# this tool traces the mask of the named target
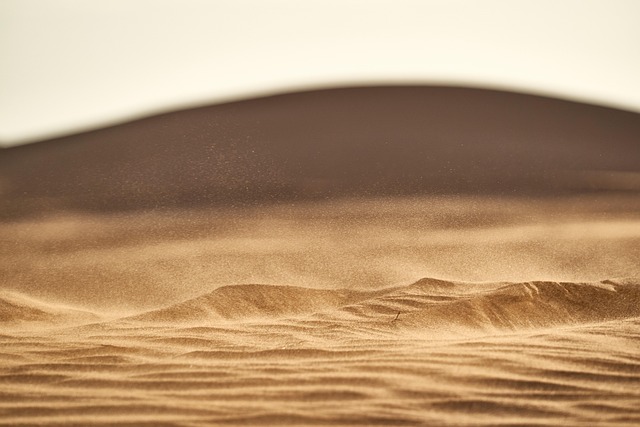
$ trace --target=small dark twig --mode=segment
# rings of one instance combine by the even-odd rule
[[[393,320],[392,322],[393,322],[397,321],[401,313],[399,310],[396,316]]]

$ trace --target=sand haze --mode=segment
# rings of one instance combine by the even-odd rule
[[[0,425],[151,425],[184,426],[231,425],[505,425],[630,426],[640,424],[640,198],[638,194],[640,119],[634,113],[528,95],[461,88],[385,87],[316,91],[262,98],[167,114],[91,132],[0,151],[0,325]]]

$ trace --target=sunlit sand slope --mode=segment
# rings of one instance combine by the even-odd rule
[[[221,287],[209,294],[167,308],[154,311],[134,317],[133,319],[165,322],[178,321],[206,321],[220,319],[248,319],[254,317],[279,317],[290,315],[318,312],[346,305],[375,295],[381,292],[360,292],[345,290],[326,290],[312,289],[290,286],[238,285]]]
[[[157,322],[180,322],[209,323],[216,320],[245,320],[278,318],[313,314],[325,320],[346,321],[377,324],[392,321],[399,325],[414,328],[460,327],[465,329],[482,331],[497,329],[518,330],[524,328],[540,328],[589,322],[595,322],[640,316],[640,281],[631,279],[593,283],[536,282],[518,283],[491,283],[483,284],[461,283],[431,279],[423,279],[411,285],[372,292],[361,292],[345,290],[321,290],[290,286],[250,285],[226,286],[200,297],[165,308],[134,316],[130,320]]]
[[[478,284],[425,279],[411,285],[370,292],[335,290],[318,291],[299,287],[256,285],[222,287],[204,296],[133,317],[54,330],[43,328],[6,328],[0,338],[0,425],[148,425],[185,426],[226,425],[429,425],[486,426],[500,425],[629,426],[640,424],[640,280],[632,279],[584,283],[535,282]]]
[[[93,321],[97,321],[101,318],[95,314],[86,311],[64,306],[42,302],[18,293],[0,290],[0,324],[19,324],[22,322],[39,322],[66,323],[80,323]]]
[[[463,327],[484,329],[492,328],[518,330],[523,328],[548,327],[586,322],[599,322],[607,320],[640,316],[640,286],[630,281],[606,281],[598,283],[588,284],[545,282],[535,282],[512,284],[505,284],[489,290],[478,291],[471,294],[460,293],[459,286],[453,288],[447,293],[438,293],[446,298],[438,304],[426,304],[411,311],[406,320],[414,325],[446,325],[455,324]],[[434,295],[430,288],[430,281],[426,280],[404,289],[401,297],[396,300],[401,304],[412,303],[422,295]]]

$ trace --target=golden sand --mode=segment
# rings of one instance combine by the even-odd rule
[[[533,425],[600,426],[639,425],[640,416],[640,201],[633,197],[601,196],[566,199],[482,199],[465,197],[358,200],[211,211],[181,211],[102,216],[70,215],[9,222],[0,225],[0,273],[3,283],[0,298],[0,425],[153,425],[182,426],[227,425]]]

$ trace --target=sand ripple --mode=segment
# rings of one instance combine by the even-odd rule
[[[0,338],[0,425],[147,425],[186,426],[225,425],[518,425],[615,426],[640,424],[640,287],[637,280],[619,280],[588,284],[547,282],[470,284],[426,279],[409,286],[374,292],[320,291],[292,287],[246,286],[223,288],[196,299],[134,317],[73,327],[62,327],[53,320],[49,329],[8,326]],[[241,310],[232,311],[236,297]],[[247,296],[260,294],[260,302]]]

